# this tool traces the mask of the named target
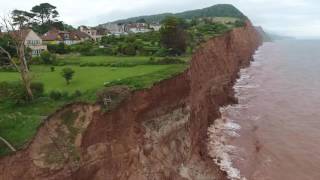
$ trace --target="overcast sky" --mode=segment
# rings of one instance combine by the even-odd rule
[[[261,25],[268,31],[274,32],[280,34],[293,36],[301,38],[320,38],[320,0],[49,0],[45,1],[41,0],[0,0],[0,10],[1,14],[6,13],[13,9],[30,10],[32,6],[45,2],[48,2],[57,7],[60,14],[60,19],[75,26],[82,25],[91,25],[91,26],[110,21],[134,16],[147,15],[168,12],[178,12],[211,6],[215,4],[224,3],[233,4],[249,17],[255,25]]]

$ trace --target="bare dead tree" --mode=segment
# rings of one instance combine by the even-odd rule
[[[16,150],[7,140],[0,136],[0,140],[6,144],[8,148],[9,147],[11,150],[11,151],[16,152]]]
[[[28,66],[26,58],[26,52],[25,41],[26,35],[29,29],[30,20],[29,20],[21,15],[16,15],[16,17],[15,18],[13,14],[12,16],[5,16],[1,17],[0,22],[1,25],[4,31],[3,34],[9,36],[16,51],[18,61],[16,62],[15,60],[9,52],[4,48],[0,46],[0,53],[1,53],[7,56],[7,57],[11,63],[17,70],[20,74],[22,83],[27,91],[28,95],[31,100],[33,99],[33,94],[31,89],[31,85],[32,77],[30,72]]]

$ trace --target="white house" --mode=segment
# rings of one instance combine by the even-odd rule
[[[159,31],[161,28],[162,27],[161,24],[151,24],[149,25],[150,29],[153,29],[155,31]]]
[[[103,36],[107,36],[108,34],[107,30],[99,28],[94,28],[86,26],[80,26],[79,29],[81,32],[85,33],[91,37],[94,41],[100,41]]]
[[[24,43],[26,47],[30,48],[32,50],[32,54],[33,56],[37,56],[40,55],[41,52],[47,50],[47,45],[44,45],[40,36],[39,36],[32,30],[25,30],[25,32],[23,32]]]
[[[148,26],[148,24],[144,23],[133,23],[131,24],[127,24],[126,27],[127,32],[132,33],[143,33],[150,32],[151,30]]]
[[[125,30],[125,25],[113,23],[109,23],[101,25],[100,26],[100,27],[106,29],[113,35],[122,35],[127,34]]]

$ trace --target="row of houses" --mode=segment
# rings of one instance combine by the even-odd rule
[[[26,47],[31,48],[33,56],[37,56],[43,51],[47,51],[47,44],[58,44],[63,43],[69,45],[77,44],[89,40],[100,41],[102,37],[110,35],[123,35],[131,33],[143,33],[153,31],[159,31],[162,25],[156,24],[138,23],[122,24],[106,23],[108,24],[101,25],[96,28],[89,27],[85,26],[79,26],[78,30],[68,31],[64,31],[53,29],[44,34],[40,36],[31,29],[21,31],[23,40]]]
[[[64,43],[68,45],[76,44],[87,40],[93,39],[92,37],[85,33],[80,31],[65,31],[55,30],[55,29],[48,32],[41,36],[40,36],[32,30],[30,29],[26,29],[28,30],[23,30],[12,32],[12,35],[17,38],[21,39],[24,43],[24,45],[32,50],[32,52],[31,52],[33,56],[37,56],[41,54],[41,52],[46,51],[47,49],[47,45],[50,44],[55,44]],[[5,34],[0,32],[0,35]]]
[[[144,33],[152,31],[159,31],[161,27],[161,25],[159,24],[138,23],[119,24],[115,23],[106,23],[108,24],[103,24],[98,26],[99,28],[106,29],[110,34],[115,35],[123,35],[133,33]]]
[[[41,36],[40,36],[32,30],[31,29],[20,31],[18,32],[22,34],[21,38],[23,39],[25,46],[31,49],[33,54],[31,55],[36,56],[40,55],[42,51],[46,51],[47,49],[47,45],[50,44],[58,44],[63,43],[69,45],[77,44],[88,40],[92,40],[97,41],[101,40],[102,37],[108,35],[108,34],[107,30],[102,29],[98,29],[82,26],[78,29],[80,30],[67,31],[63,31],[55,29],[53,29],[49,31]]]

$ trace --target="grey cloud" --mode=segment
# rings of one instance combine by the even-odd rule
[[[253,22],[254,24],[263,26],[267,30],[278,33],[295,36],[302,38],[320,38],[320,22],[318,21],[320,18],[320,0],[173,0],[138,0],[134,1],[130,0],[78,0],[76,4],[73,0],[48,0],[46,1],[57,6],[63,20],[70,24],[77,25],[86,24],[91,25],[95,25],[109,21],[135,16],[154,14],[166,12],[177,12],[205,7],[221,3],[228,3],[233,4],[246,14]],[[0,12],[4,13],[16,8],[19,9],[30,9],[32,5],[40,3],[40,0],[28,0],[28,4],[23,0],[14,0],[12,3],[5,0],[0,0],[1,5]]]

